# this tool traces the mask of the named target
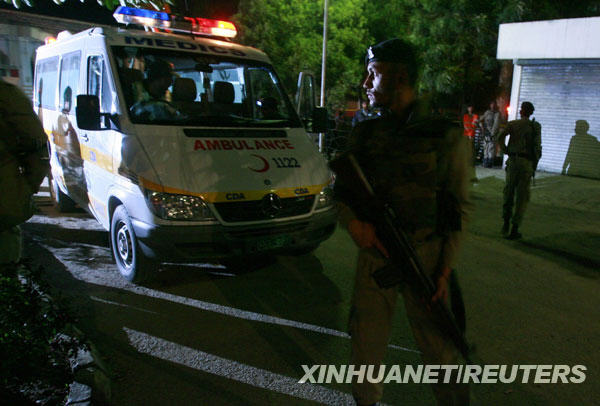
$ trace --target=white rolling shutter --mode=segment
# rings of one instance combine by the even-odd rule
[[[543,154],[538,166],[539,171],[560,172],[566,167],[566,174],[600,179],[600,60],[586,61],[548,60],[541,62],[520,61],[522,68],[518,106],[524,101],[531,101],[535,107],[534,117],[542,126],[542,140]]]

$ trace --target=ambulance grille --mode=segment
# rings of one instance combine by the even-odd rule
[[[232,202],[215,203],[214,206],[223,220],[227,222],[234,222],[257,221],[298,216],[309,213],[311,210],[314,202],[315,196],[308,196],[285,198],[280,199],[281,207],[276,213],[265,213],[261,200],[254,201]]]

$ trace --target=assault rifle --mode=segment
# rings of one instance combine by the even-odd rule
[[[373,277],[380,288],[388,288],[404,282],[414,289],[422,298],[428,304],[436,291],[436,285],[426,273],[404,230],[398,226],[398,216],[390,205],[379,201],[355,157],[351,152],[347,152],[333,160],[330,164],[331,169],[335,172],[338,179],[347,185],[352,185],[353,193],[353,201],[358,203],[361,210],[368,215],[370,221],[375,227],[377,236],[390,254],[390,263],[374,272]],[[430,304],[433,313],[442,331],[448,335],[467,361],[469,361],[469,346],[453,315],[442,299]]]

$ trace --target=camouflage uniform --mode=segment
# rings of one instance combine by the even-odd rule
[[[510,121],[500,133],[498,139],[501,151],[509,156],[506,165],[506,181],[504,189],[503,217],[506,223],[511,220],[513,225],[520,226],[530,195],[530,181],[534,171],[534,166],[541,156],[541,125],[534,121],[530,121],[527,117],[516,120]],[[505,137],[510,134],[508,146],[505,146]],[[513,215],[513,204],[515,208]]]
[[[27,171],[25,175],[30,186],[32,195],[37,191],[42,180],[47,173],[47,162],[40,159],[46,155],[45,151],[47,138],[38,119],[33,111],[31,103],[17,87],[0,80],[0,161],[4,162],[17,158],[23,163]],[[19,261],[21,252],[21,241],[19,228],[13,224],[0,224],[0,264]],[[11,190],[2,190],[2,199],[14,198],[11,194]]]
[[[483,131],[484,148],[483,167],[492,167],[496,154],[496,136],[499,128],[500,120],[500,115],[498,111],[488,110],[483,114],[481,120]]]
[[[390,115],[360,123],[351,134],[351,147],[365,173],[381,200],[389,202],[401,217],[401,222],[421,260],[426,271],[433,279],[443,267],[452,267],[458,250],[468,197],[468,178],[471,155],[467,141],[457,126],[454,131],[446,120],[432,120],[420,112],[429,111],[428,107],[413,105],[403,118]],[[381,365],[390,337],[392,320],[399,289],[402,295],[413,333],[426,364],[455,364],[459,362],[459,354],[451,340],[438,328],[429,311],[409,286],[384,289],[378,287],[371,274],[385,264],[385,260],[375,248],[360,249],[358,261],[349,327],[352,338],[352,352],[351,363],[357,365]],[[364,221],[370,221],[353,202],[351,185],[345,185],[337,180],[335,188],[340,207],[340,223],[345,227],[354,218]],[[468,402],[468,387],[449,384],[434,385],[434,392],[441,404],[463,404]],[[370,404],[381,400],[383,384],[353,383],[353,395],[360,404]]]

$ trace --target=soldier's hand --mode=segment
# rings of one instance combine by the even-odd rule
[[[448,282],[451,270],[448,268],[444,268],[438,277],[436,283],[436,291],[431,300],[433,304],[434,303],[439,300],[446,302],[448,295]]]
[[[352,219],[348,225],[348,230],[352,238],[359,248],[371,248],[373,247],[380,251],[385,258],[389,258],[389,255],[386,249],[376,235],[375,228],[371,223],[365,222],[356,219]]]

